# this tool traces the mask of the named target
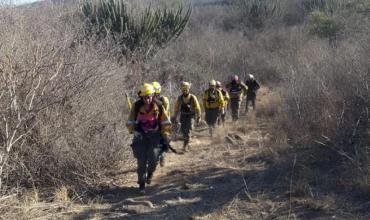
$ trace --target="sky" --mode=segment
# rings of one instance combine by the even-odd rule
[[[12,1],[16,4],[21,4],[30,3],[38,1],[41,1],[39,0],[14,0]]]

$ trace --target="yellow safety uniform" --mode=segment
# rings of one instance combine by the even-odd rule
[[[183,114],[195,114],[198,116],[196,117],[201,117],[201,109],[198,100],[196,96],[192,94],[189,94],[189,95],[185,97],[184,95],[179,96],[177,100],[176,101],[174,108],[174,112],[175,116],[180,112]]]
[[[203,104],[206,109],[213,109],[217,108],[220,109],[224,107],[225,105],[225,103],[221,91],[217,89],[213,89],[213,91],[210,89],[209,89],[205,91],[203,97]]]

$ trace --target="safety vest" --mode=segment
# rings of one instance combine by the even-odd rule
[[[148,133],[154,131],[160,130],[162,135],[168,136],[171,131],[171,123],[167,114],[163,107],[153,102],[149,111],[146,110],[144,104],[142,100],[139,100],[134,103],[133,109],[132,107],[128,120],[126,124],[130,132],[135,130],[144,133]]]
[[[222,108],[224,104],[223,97],[221,91],[217,89],[212,90],[212,91],[209,89],[205,91],[203,99],[203,103],[205,108],[210,109],[218,108]]]
[[[184,101],[184,97],[183,95],[179,96],[178,100],[180,104],[180,113],[182,114],[191,115],[195,115],[195,110],[193,106],[194,106],[194,99],[193,95],[189,94],[190,97],[189,98],[188,102],[186,102]]]

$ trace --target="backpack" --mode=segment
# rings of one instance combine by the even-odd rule
[[[137,117],[141,106],[145,104],[144,103],[141,98],[140,100],[139,98],[139,100],[135,102],[133,108],[134,106],[135,118],[134,116],[135,120]],[[163,114],[164,110],[164,109],[163,105],[159,105],[159,104],[155,102],[155,103],[158,107],[159,112],[158,116],[159,115]],[[159,125],[162,123],[158,123]]]
[[[155,99],[153,101],[158,105],[159,105],[163,106],[164,100],[164,96],[160,95],[162,96],[152,98]]]

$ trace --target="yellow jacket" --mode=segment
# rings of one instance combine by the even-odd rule
[[[230,97],[228,93],[225,89],[221,88],[219,89],[221,93],[223,96],[224,102],[224,106],[222,107],[227,107],[230,99]]]
[[[158,122],[157,127],[160,131],[163,136],[168,138],[171,132],[171,123],[167,113],[164,108],[164,107],[157,104],[153,102],[151,111],[150,112],[146,112],[144,105],[145,104],[141,101],[143,100],[139,100],[134,103],[129,116],[126,125],[130,133],[131,133],[135,130],[140,131],[140,125],[138,119],[139,115],[147,114],[154,115]]]
[[[154,97],[156,101],[157,104],[162,105],[163,105],[164,109],[170,118],[170,108],[169,99],[167,97],[160,95]]]
[[[220,90],[216,89],[210,90],[212,89],[209,89],[204,92],[203,100],[203,104],[205,108],[209,109],[213,109],[217,108],[220,109],[224,107],[225,106],[225,102],[224,101],[223,96]]]
[[[196,117],[201,117],[201,109],[198,100],[196,96],[192,94],[189,94],[186,98],[184,95],[180,95],[176,101],[174,108],[174,113],[176,117],[180,111],[181,114],[187,114],[192,115],[190,114],[195,114],[198,116]]]

